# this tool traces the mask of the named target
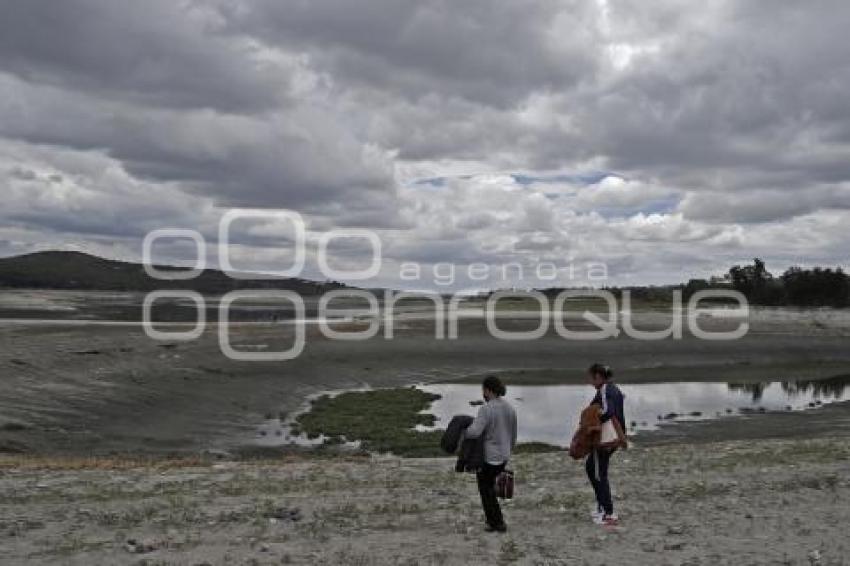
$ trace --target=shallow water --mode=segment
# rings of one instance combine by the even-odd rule
[[[846,389],[850,384],[850,376],[813,381],[752,383],[739,385],[719,382],[684,382],[618,385],[625,396],[625,413],[629,435],[679,421],[713,419],[760,412],[814,409],[823,404],[847,399]],[[556,385],[538,386],[508,386],[507,398],[517,410],[519,426],[519,442],[539,441],[562,446],[567,446],[577,425],[580,412],[593,398],[594,390],[588,385]],[[452,417],[459,414],[475,415],[478,409],[469,402],[481,400],[481,386],[468,384],[435,384],[420,386],[423,390],[442,395],[427,411],[437,417],[436,428],[444,428]]]

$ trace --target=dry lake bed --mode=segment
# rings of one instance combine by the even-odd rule
[[[304,354],[287,363],[234,362],[221,354],[215,326],[191,342],[152,341],[132,318],[139,297],[80,294],[5,294],[0,308],[0,562],[74,564],[387,564],[502,563],[541,564],[842,564],[848,561],[846,540],[850,409],[845,388],[850,370],[850,318],[843,311],[752,311],[748,335],[732,342],[708,342],[686,334],[682,340],[645,341],[622,337],[601,341],[567,341],[551,332],[531,343],[494,340],[476,317],[461,320],[458,340],[436,340],[432,318],[400,315],[394,338],[352,342],[327,340],[308,325]],[[317,450],[290,443],[286,426],[311,409],[309,401],[325,392],[417,386],[441,397],[421,408],[435,419],[420,429],[435,429],[455,412],[474,412],[478,381],[489,372],[503,376],[519,412],[521,441],[564,446],[576,411],[592,392],[584,383],[584,368],[596,360],[612,364],[626,394],[634,447],[616,455],[611,474],[624,525],[616,530],[599,530],[586,516],[592,499],[581,468],[561,451],[518,455],[518,496],[505,511],[512,529],[500,538],[482,532],[473,478],[453,474],[450,458],[411,458],[363,453],[354,437]],[[246,351],[287,347],[293,326],[269,321],[232,327],[233,345]],[[665,327],[672,315],[662,310],[638,313],[635,322],[648,330]],[[535,321],[507,318],[505,328],[525,330]],[[730,322],[718,317],[703,322],[724,329]]]

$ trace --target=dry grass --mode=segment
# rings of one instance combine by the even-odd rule
[[[165,470],[191,468],[207,468],[221,461],[213,457],[200,455],[176,457],[148,456],[100,456],[84,457],[28,454],[24,455],[0,455],[0,470],[34,470],[57,471],[92,470],[112,470],[116,471],[133,470]],[[295,454],[283,453],[276,455],[268,454],[261,457],[238,459],[243,465],[283,465],[302,462],[312,462],[318,459],[308,452]],[[325,459],[329,457],[336,461],[344,462],[368,459],[368,455],[358,454],[330,454],[324,453],[320,456]]]
[[[78,470],[130,470],[134,469],[161,470],[208,466],[215,462],[211,459],[200,457],[186,457],[174,458],[101,456],[93,457],[35,455],[5,455],[0,457],[0,470],[43,470],[47,471]]]

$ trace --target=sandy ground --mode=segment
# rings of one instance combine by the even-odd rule
[[[5,564],[388,564],[836,564],[848,564],[850,553],[847,526],[850,522],[850,443],[846,436],[814,441],[773,440],[655,447],[635,446],[614,456],[611,475],[622,526],[612,529],[592,524],[588,514],[593,500],[581,466],[561,453],[517,457],[517,497],[504,508],[510,531],[504,535],[484,533],[473,476],[453,473],[450,459],[408,460],[394,458],[270,463],[225,462],[185,467],[43,470],[31,464],[0,470],[0,563]]]

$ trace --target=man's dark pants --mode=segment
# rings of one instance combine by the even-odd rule
[[[495,480],[500,473],[505,469],[505,462],[499,465],[495,465],[484,463],[482,468],[477,474],[477,482],[482,504],[485,514],[487,524],[494,528],[504,525],[504,521],[495,491]]]

